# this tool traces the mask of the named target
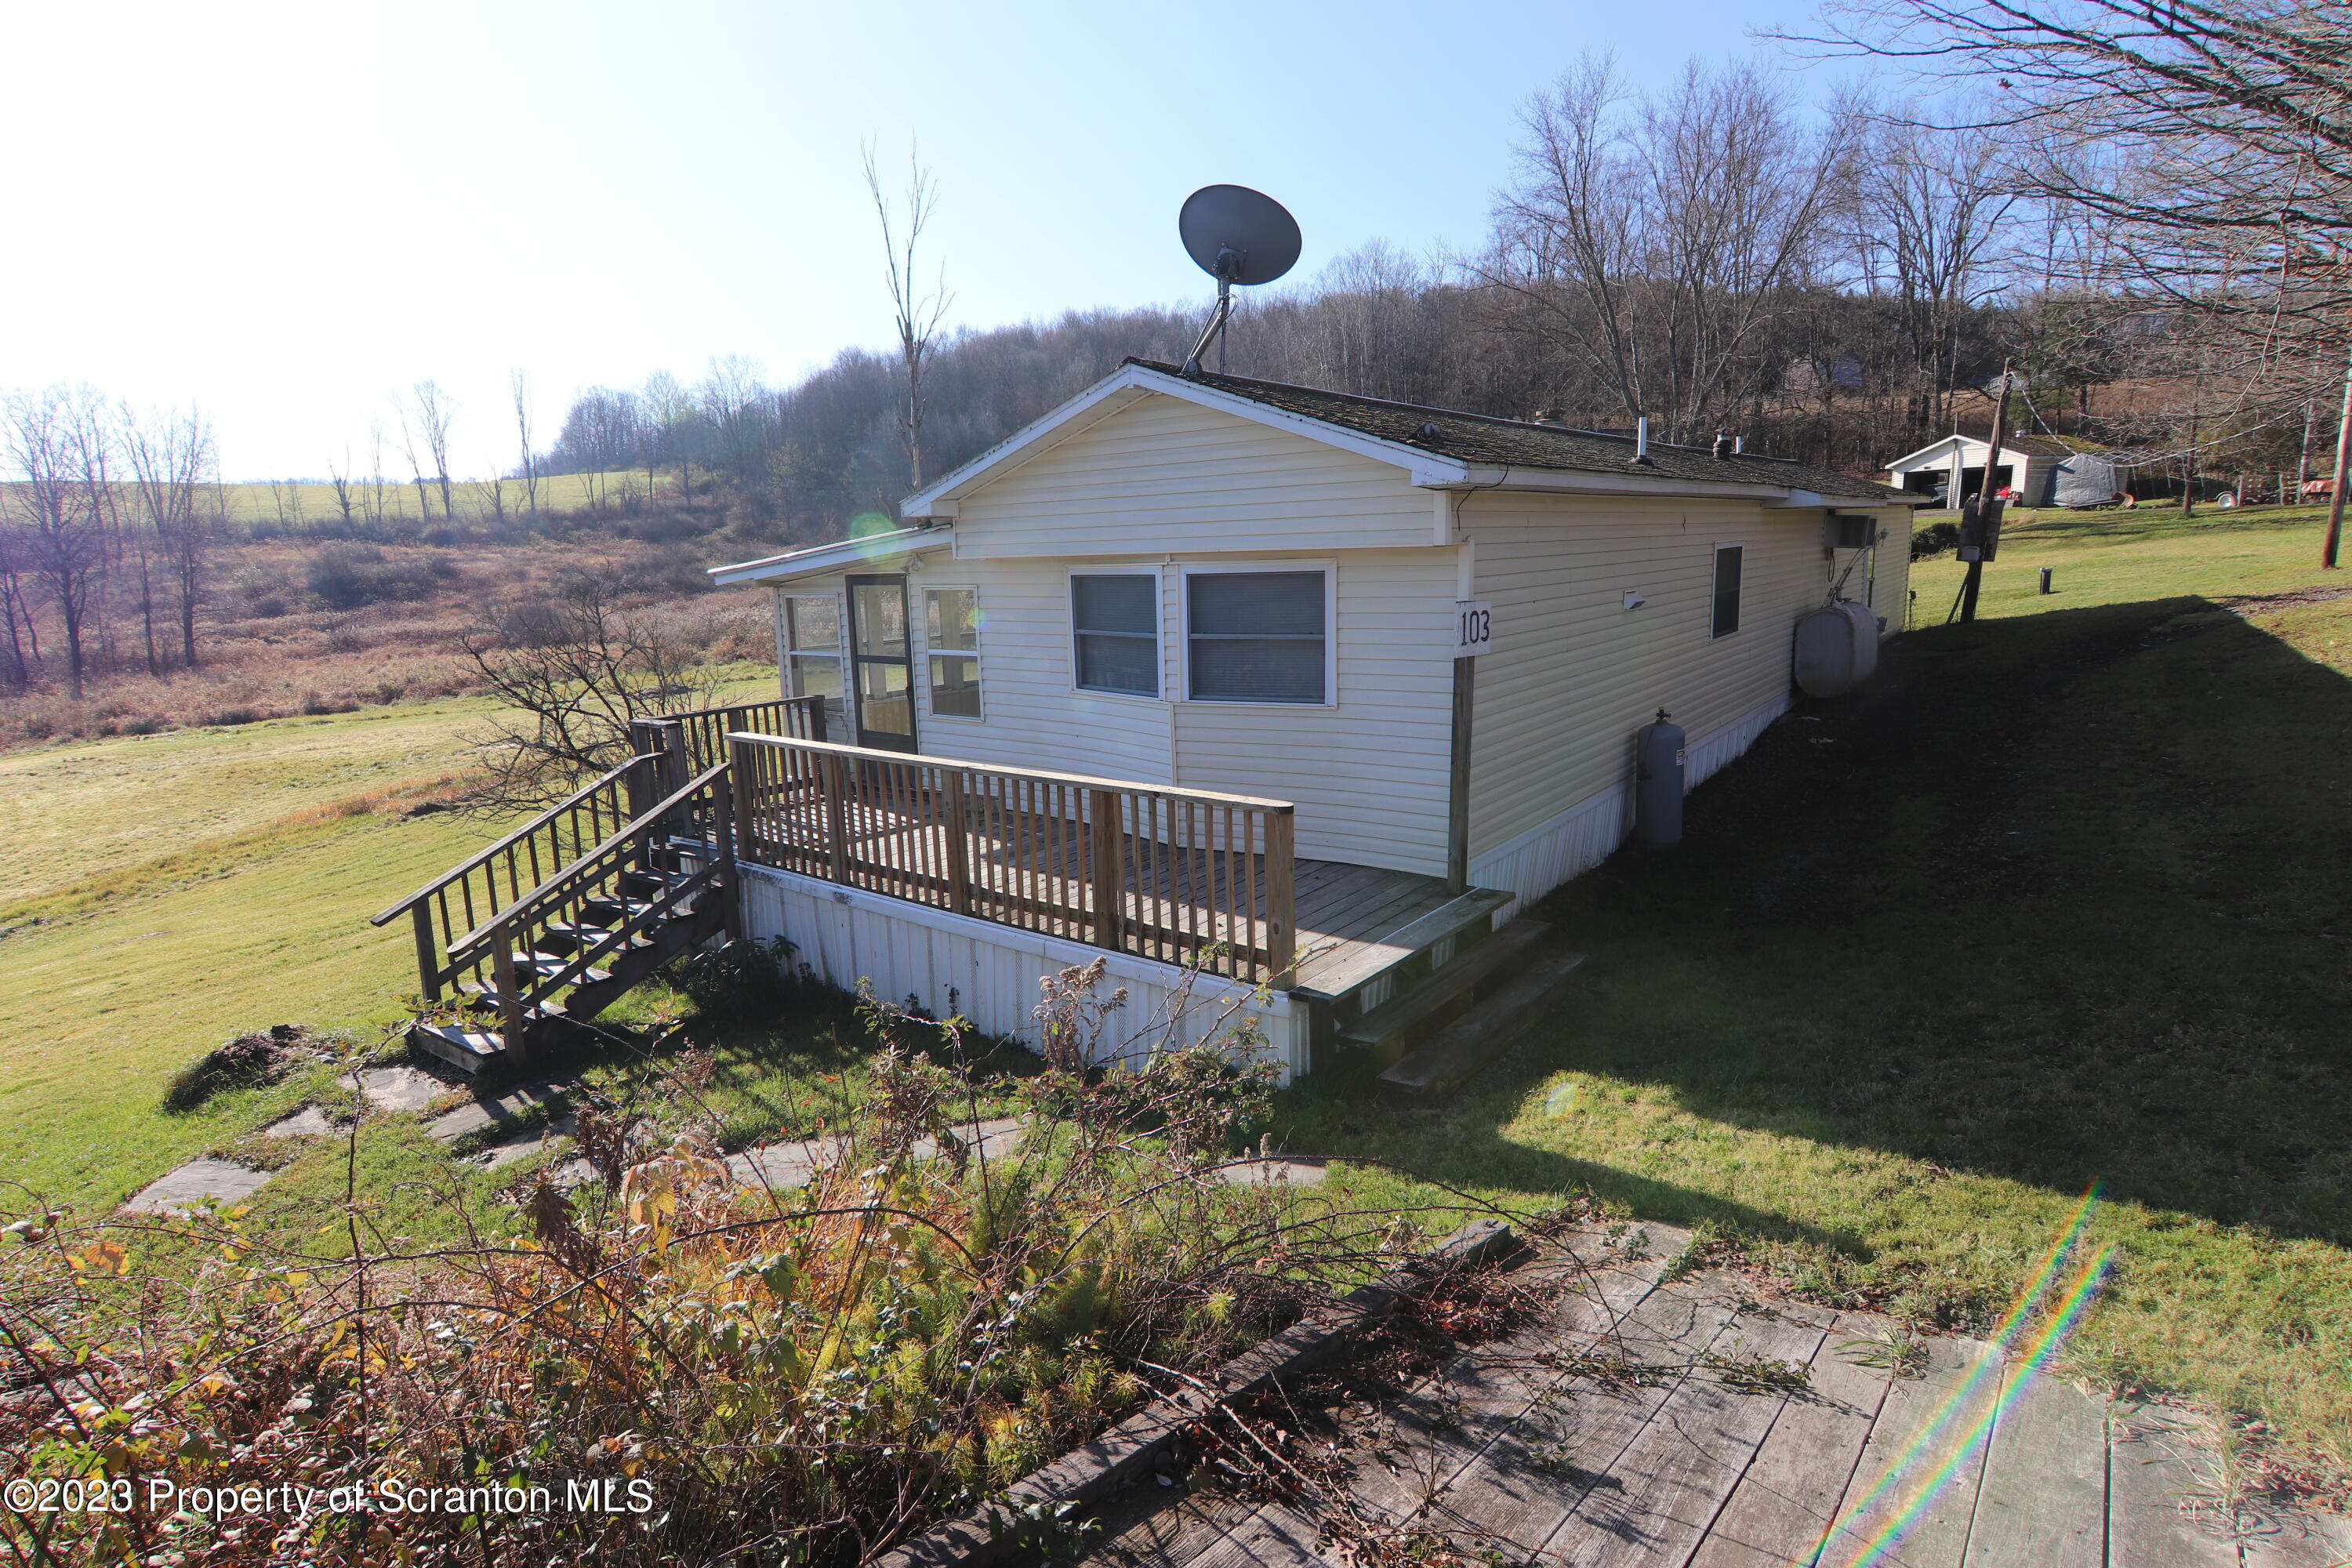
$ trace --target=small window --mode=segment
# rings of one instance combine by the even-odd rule
[[[793,595],[785,599],[791,690],[794,697],[824,697],[829,726],[838,724],[843,719],[839,617],[838,603],[833,596]]]
[[[1281,572],[1199,572],[1186,579],[1189,696],[1197,700],[1322,704],[1328,701],[1326,575],[1320,570]]]
[[[929,711],[935,715],[980,719],[982,714],[979,648],[979,615],[976,591],[969,588],[926,589],[926,634],[929,682]]]
[[[1713,598],[1711,637],[1718,639],[1738,631],[1739,625],[1744,546],[1717,546],[1714,557]]]
[[[1076,683],[1080,689],[1155,697],[1160,692],[1158,583],[1157,574],[1074,574],[1071,579]]]

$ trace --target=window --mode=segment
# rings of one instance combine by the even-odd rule
[[[1713,598],[1711,637],[1718,639],[1738,630],[1744,546],[1717,546],[1714,557]]]
[[[1328,702],[1327,573],[1319,571],[1194,572],[1186,577],[1188,696],[1198,700],[1322,704]]]
[[[982,718],[979,648],[979,615],[976,591],[970,588],[926,589],[925,595],[930,713],[977,719]]]
[[[1158,584],[1157,574],[1073,574],[1071,582],[1076,683],[1080,689],[1155,697],[1160,693]]]
[[[788,652],[792,694],[796,697],[823,696],[829,724],[837,724],[844,713],[842,703],[841,646],[838,603],[832,595],[814,596],[791,595],[785,598]]]

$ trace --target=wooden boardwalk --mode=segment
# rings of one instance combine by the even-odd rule
[[[1535,1326],[1464,1353],[1402,1398],[1306,1414],[1307,1442],[1335,1445],[1346,1480],[1276,1502],[1192,1485],[1142,1486],[1101,1506],[1079,1560],[1101,1568],[1234,1568],[1257,1563],[1359,1568],[1387,1563],[1578,1564],[1578,1568],[2323,1568],[2352,1559],[2352,1534],[2339,1519],[2226,1508],[2217,1460],[2192,1421],[2154,1406],[2109,1405],[2055,1378],[2030,1376],[1981,1341],[1937,1339],[1910,1375],[1893,1375],[1872,1349],[1885,1320],[1757,1300],[1737,1277],[1706,1272],[1666,1281],[1664,1265],[1686,1238],[1668,1227],[1649,1226],[1646,1246],[1607,1246],[1598,1237],[1529,1267],[1567,1287]]]

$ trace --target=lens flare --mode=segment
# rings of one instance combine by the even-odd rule
[[[2111,1263],[2115,1247],[2104,1247],[2069,1277],[2038,1331],[2027,1331],[2099,1204],[2100,1185],[2094,1183],[1992,1336],[1994,1349],[1969,1373],[1916,1438],[1822,1533],[1802,1563],[1823,1563],[1827,1546],[1889,1496],[1904,1495],[1903,1504],[1849,1556],[1837,1559],[1844,1568],[1866,1568],[1885,1557],[1919,1521],[1927,1509],[1956,1479],[1969,1456],[2057,1352],[2088,1308]],[[2023,1346],[2016,1366],[1988,1409],[1972,1422],[1961,1418],[1988,1380],[1998,1380],[2019,1346]]]

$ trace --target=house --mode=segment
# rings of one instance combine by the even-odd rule
[[[2105,504],[2117,489],[2113,464],[2087,444],[2053,437],[2015,434],[2004,438],[1997,458],[1986,440],[1955,433],[1887,464],[1888,483],[1911,494],[1953,505],[1981,489],[1989,466],[1992,471],[1994,489],[2013,489],[2019,505],[2033,506]]]
[[[1135,362],[902,503],[903,528],[712,570],[717,582],[771,592],[785,697],[822,706],[827,743],[775,742],[734,787],[762,801],[845,791],[879,811],[865,828],[835,805],[829,844],[741,837],[745,930],[789,939],[822,974],[1021,1034],[1042,974],[1102,948],[1137,1016],[1176,1005],[1185,958],[1215,949],[1223,983],[1190,982],[1253,1012],[1286,1071],[1305,1071],[1336,1036],[1375,1030],[1386,1008],[1554,887],[1609,855],[1629,833],[1634,731],[1663,707],[1685,729],[1692,784],[1738,755],[1789,704],[1792,626],[1838,583],[1898,630],[1907,593],[1908,493],[1786,460],[1684,447]],[[1465,604],[1489,617],[1491,645],[1457,660]],[[863,848],[896,831],[929,836],[924,847]]]
[[[1839,595],[1898,628],[1907,597],[1908,511],[1919,496],[1786,460],[1465,414],[1135,361],[903,503],[903,527],[712,570],[716,580],[772,595],[783,691],[775,700],[635,722],[635,755],[374,918],[412,923],[423,996],[461,1010],[412,1037],[467,1070],[558,1040],[667,959],[719,933],[789,941],[816,973],[1013,1037],[1030,1032],[1041,979],[1097,958],[1128,996],[1111,1047],[1171,1019],[1185,1038],[1245,1022],[1286,1076],[1307,1070],[1341,1042],[1390,1043],[1533,934],[1512,920],[1525,905],[1611,854],[1631,831],[1636,731],[1664,708],[1685,731],[1687,785],[1727,764],[1788,707],[1798,618]]]

